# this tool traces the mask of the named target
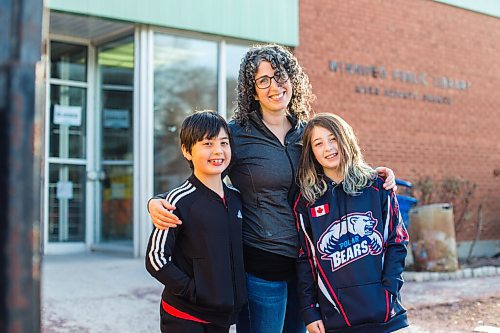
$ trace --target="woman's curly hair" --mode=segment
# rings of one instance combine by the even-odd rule
[[[288,112],[297,117],[298,120],[307,120],[311,110],[311,103],[314,99],[308,77],[305,73],[295,57],[291,52],[282,46],[274,44],[260,45],[251,47],[246,53],[242,60],[240,65],[237,89],[237,103],[235,112],[233,117],[236,122],[244,126],[248,125],[249,114],[254,111],[260,111],[260,107],[259,103],[255,98],[256,93],[254,80],[259,64],[263,61],[269,62],[274,70],[284,70],[288,74],[293,89],[293,93],[288,108]]]

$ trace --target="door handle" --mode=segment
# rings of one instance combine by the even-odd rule
[[[87,180],[92,181],[101,181],[105,179],[105,172],[101,170],[95,170],[87,172]]]

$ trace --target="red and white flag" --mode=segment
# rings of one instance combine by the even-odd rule
[[[328,204],[325,204],[321,205],[314,207],[311,208],[311,216],[314,217],[319,217],[329,213],[329,206]]]

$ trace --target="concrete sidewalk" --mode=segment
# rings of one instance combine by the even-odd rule
[[[144,258],[137,259],[114,254],[92,253],[88,254],[52,255],[43,257],[42,268],[42,333],[106,333],[123,332],[132,333],[159,332],[159,303],[162,286],[148,274],[144,267]],[[403,304],[410,309],[425,305],[442,304],[467,299],[476,299],[500,294],[500,276],[441,281],[417,282],[406,282],[402,291]],[[423,332],[417,329],[404,332]]]
[[[42,332],[47,333],[66,332],[77,333],[148,332],[159,332],[159,299],[162,289],[162,285],[152,278],[144,267],[144,259],[135,259],[114,254],[91,253],[89,254],[54,255],[43,256],[42,267]]]

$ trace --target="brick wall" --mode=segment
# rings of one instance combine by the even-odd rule
[[[478,217],[477,210],[479,203],[483,203],[482,216],[484,226],[480,239],[500,239],[500,19],[431,1],[413,0],[376,1],[370,0],[343,1],[339,0],[300,0],[300,44],[294,51],[310,78],[317,100],[314,105],[315,112],[332,112],[340,114],[354,127],[367,160],[373,166],[383,165],[393,168],[398,178],[414,182],[425,175],[438,179],[448,176],[461,177],[478,185],[470,219],[457,235],[458,240],[474,239]],[[336,61],[336,71],[330,69],[330,61]],[[442,76],[454,80],[443,83]]]

